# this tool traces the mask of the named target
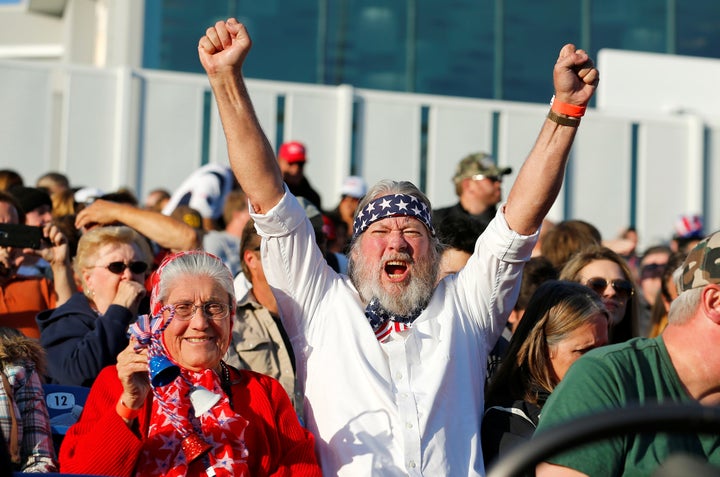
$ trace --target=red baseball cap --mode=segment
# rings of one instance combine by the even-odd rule
[[[296,141],[291,141],[282,144],[280,148],[278,156],[283,159],[289,163],[293,163],[304,162],[307,160],[306,155],[306,150],[305,145],[301,143]]]

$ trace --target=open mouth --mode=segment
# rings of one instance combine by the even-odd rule
[[[387,276],[391,281],[395,282],[404,280],[408,272],[408,267],[407,262],[399,260],[392,260],[385,263],[384,270]]]

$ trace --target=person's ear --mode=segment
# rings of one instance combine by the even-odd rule
[[[261,259],[253,250],[245,250],[243,257],[243,261],[248,267],[251,272],[254,272],[257,268]]]
[[[243,262],[249,266],[253,257],[253,255],[252,251],[248,249],[243,252],[243,254],[242,258]]]
[[[83,287],[83,292],[87,294],[92,291],[91,274],[89,270],[90,269],[83,269],[81,274],[82,276],[81,283],[82,289]]]
[[[720,284],[712,284],[705,287],[702,292],[701,305],[706,316],[716,324],[720,324]]]

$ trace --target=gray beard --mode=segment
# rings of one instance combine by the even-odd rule
[[[377,299],[382,307],[390,313],[402,316],[406,316],[419,309],[423,309],[428,304],[434,290],[435,286],[439,263],[435,253],[415,263],[409,283],[401,283],[393,284],[387,289],[381,285],[380,276],[384,273],[383,264],[389,259],[401,259],[413,264],[411,257],[406,254],[395,254],[391,257],[384,257],[375,268],[365,260],[358,261],[354,249],[349,256],[348,273],[350,278],[360,295],[361,299],[365,305],[373,298]]]

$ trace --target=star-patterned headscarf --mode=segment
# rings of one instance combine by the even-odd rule
[[[392,194],[379,197],[371,201],[361,210],[360,210],[355,218],[353,226],[353,235],[357,236],[364,232],[371,224],[387,217],[406,216],[415,218],[421,221],[426,227],[432,236],[436,235],[432,223],[431,216],[431,212],[425,203],[414,196],[406,194]]]
[[[153,392],[154,396],[148,433],[138,461],[137,477],[149,475],[172,477],[189,475],[248,476],[247,453],[244,436],[248,421],[233,410],[230,401],[221,384],[221,378],[215,370],[211,369],[195,372],[180,367],[180,375],[167,385],[154,387]],[[188,255],[205,255],[220,261],[217,257],[202,251],[176,253],[165,259],[153,278],[151,305],[154,320],[162,320],[162,305],[158,295],[164,270],[176,260]],[[196,416],[188,394],[197,386],[201,386],[220,396],[218,402],[200,416]],[[190,463],[183,449],[183,441],[191,434],[195,434],[209,445],[210,451]],[[177,364],[171,355],[169,359]]]

